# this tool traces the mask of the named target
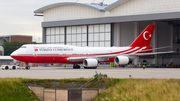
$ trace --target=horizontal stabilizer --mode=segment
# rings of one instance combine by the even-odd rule
[[[159,52],[147,53],[143,53],[131,54],[134,55],[140,56],[147,55],[152,55],[163,54],[174,53],[176,51],[168,51],[164,52]]]
[[[170,46],[164,46],[166,47],[162,47],[150,49],[139,51],[140,52],[145,52],[154,50],[165,49],[166,48],[170,48]]]

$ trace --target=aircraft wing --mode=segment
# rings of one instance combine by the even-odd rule
[[[166,48],[170,48],[170,46],[165,46],[165,47],[153,48],[154,49],[142,50],[138,52],[145,52],[149,51],[162,49]]]
[[[175,51],[169,51],[165,52],[158,52],[148,53],[144,53],[130,54],[126,55],[128,54],[116,54],[102,55],[93,56],[87,57],[73,57],[67,58],[68,61],[77,62],[83,61],[85,59],[90,58],[94,58],[98,60],[99,61],[103,61],[108,60],[108,58],[116,57],[117,56],[121,55],[125,55],[129,57],[130,58],[132,56],[139,56],[152,55],[163,54],[172,53]]]
[[[84,60],[85,59],[90,58],[88,57],[69,57],[71,58],[67,58],[67,61],[75,62],[79,62]]]
[[[99,61],[103,61],[108,60],[108,58],[114,57],[119,55],[121,54],[111,54],[107,55],[99,55],[95,56],[81,57],[73,57],[67,58],[68,61],[77,62],[83,61],[85,59],[90,58],[94,58],[98,60]]]

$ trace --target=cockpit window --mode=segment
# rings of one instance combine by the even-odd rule
[[[26,46],[22,46],[19,48],[26,48]]]

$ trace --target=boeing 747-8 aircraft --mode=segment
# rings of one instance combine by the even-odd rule
[[[19,61],[22,61],[26,63],[26,69],[29,69],[28,63],[57,63],[74,64],[73,66],[74,70],[75,68],[79,68],[81,67],[77,64],[83,64],[85,69],[86,68],[97,68],[99,62],[100,63],[115,62],[115,64],[128,64],[131,58],[131,60],[132,60],[138,56],[145,55],[150,55],[167,53],[171,53],[173,51],[165,52],[159,52],[151,53],[153,50],[153,48],[149,46],[152,38],[155,27],[155,25],[149,25],[135,40],[132,44],[126,47],[81,47],[69,45],[48,44],[30,44],[24,45],[15,51],[11,54],[11,57]]]

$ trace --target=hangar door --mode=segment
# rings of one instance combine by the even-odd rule
[[[111,40],[111,25],[109,24],[101,24],[99,25],[89,25],[88,28],[88,46],[93,47],[110,47],[111,43],[110,44]]]
[[[57,27],[50,28],[46,28],[46,43],[49,44],[63,44],[79,46],[86,47],[84,46],[95,47],[110,47],[111,45],[111,24],[100,24],[96,25],[89,25],[75,26]]]
[[[55,27],[51,28],[46,28],[46,43],[49,44],[64,44],[64,39],[65,35],[64,37],[65,33],[65,27]]]

